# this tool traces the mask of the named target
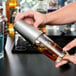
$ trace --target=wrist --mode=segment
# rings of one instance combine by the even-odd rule
[[[45,16],[44,19],[44,24],[47,24],[48,23],[48,19],[47,14],[43,15]]]
[[[49,14],[45,14],[45,24],[52,24],[53,20],[53,16],[55,16],[51,14],[53,13],[47,13]]]
[[[46,19],[45,24],[52,25],[57,24],[58,17],[56,13],[55,12],[51,12],[51,13],[46,14]]]

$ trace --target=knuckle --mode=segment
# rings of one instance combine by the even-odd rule
[[[34,12],[32,9],[30,12]]]
[[[76,61],[72,62],[75,64],[76,64]]]
[[[75,57],[76,54],[74,55],[72,60],[74,61],[72,61],[75,65],[76,63],[76,55]]]
[[[76,53],[74,55],[76,58]]]
[[[34,10],[30,10],[30,13],[34,13],[35,11]]]
[[[76,37],[74,40],[76,41]]]

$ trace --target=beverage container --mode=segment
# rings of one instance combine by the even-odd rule
[[[63,52],[62,48],[58,46],[55,42],[42,32],[36,28],[35,28],[32,26],[28,24],[21,20],[20,20],[16,22],[14,26],[15,30],[19,33],[26,39],[34,45],[33,47],[36,48],[42,53],[48,57],[52,60],[56,62],[60,62],[60,61],[62,58],[63,57],[67,54]]]
[[[10,23],[12,22],[11,19],[12,21],[11,17],[14,11],[14,10],[18,5],[18,4],[17,0],[7,0],[6,3],[6,14],[8,19],[8,23]]]
[[[1,5],[0,10],[0,59],[4,57],[4,29],[6,26],[5,27],[7,19],[5,18],[7,17],[3,16],[3,7]]]
[[[7,0],[6,3],[6,14],[8,21],[8,33],[10,37],[14,38],[14,30],[12,17],[15,11],[15,9],[18,5],[18,4],[17,0]]]

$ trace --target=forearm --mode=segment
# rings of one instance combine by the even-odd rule
[[[51,24],[49,25],[54,24],[58,25],[61,24],[66,24],[74,22],[76,22],[76,2],[74,2],[70,4],[66,6],[65,6],[62,8],[54,12],[46,14],[46,24]]]

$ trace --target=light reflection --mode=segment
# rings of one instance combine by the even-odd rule
[[[8,59],[10,70],[12,76],[21,76],[21,72],[23,71],[23,67],[20,60],[18,55],[16,54],[12,54],[12,51],[11,51],[14,44],[13,40],[9,37],[8,36],[6,48],[7,49],[7,45],[8,47],[10,49],[6,50],[7,57]],[[9,44],[9,47],[8,45]]]

